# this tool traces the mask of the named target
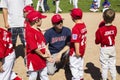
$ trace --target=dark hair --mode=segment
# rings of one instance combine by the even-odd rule
[[[60,22],[53,23],[53,25],[60,25],[58,24],[63,23],[63,20],[58,21]]]
[[[103,18],[106,24],[107,23],[112,23],[113,19],[114,21],[115,15],[115,11],[111,9],[106,9],[108,10],[105,10],[103,14]]]

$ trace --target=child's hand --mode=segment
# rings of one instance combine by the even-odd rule
[[[56,59],[55,57],[55,61],[56,63],[61,61],[62,54],[57,54]]]
[[[54,62],[54,59],[51,57],[47,58],[46,59],[46,60],[52,63]]]
[[[0,73],[4,72],[2,65],[2,62],[0,62]]]
[[[81,54],[77,54],[77,52],[75,55],[77,58],[82,57]]]
[[[50,54],[46,53],[41,56],[44,58],[49,58],[50,56]]]

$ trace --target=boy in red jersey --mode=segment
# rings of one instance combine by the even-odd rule
[[[35,11],[33,6],[28,5],[24,7],[23,12],[25,20],[24,23],[24,27],[27,28],[25,27],[29,25],[29,22],[28,22],[26,17],[30,12]]]
[[[12,71],[15,59],[15,51],[14,51],[11,39],[11,33],[4,29],[0,28],[0,80],[22,80],[22,79],[18,77],[15,73],[15,72]]]
[[[46,18],[47,17],[41,14],[41,13],[37,11],[34,11],[30,13],[27,16],[28,21],[29,21],[31,26],[26,28],[26,39],[27,57],[26,55],[27,59],[27,65],[29,77],[29,80],[35,80],[37,79],[37,75],[39,72],[40,80],[49,80],[48,78],[46,64],[46,60],[50,61],[49,59],[50,55],[46,53],[46,44],[44,36],[41,31],[38,27],[40,27],[42,23],[42,18]]]
[[[83,57],[85,52],[86,44],[86,37],[87,31],[86,26],[82,20],[82,10],[78,8],[74,8],[73,10],[72,8],[71,14],[70,14],[72,18],[72,19],[75,23],[74,27],[72,29],[72,34],[70,48],[70,68],[73,78],[72,76],[72,80],[83,80],[83,71],[84,73],[83,68],[83,62],[84,64]]]
[[[105,22],[105,26],[98,28],[95,35],[96,35],[95,43],[98,44],[102,45],[101,46],[100,51],[100,61],[102,68],[102,76],[103,80],[107,80],[107,75],[109,69],[112,77],[112,80],[116,80],[116,66],[115,68],[116,60],[116,52],[114,44],[115,46],[115,38],[117,33],[117,29],[116,26],[112,25],[112,23],[115,17],[115,13],[114,10],[110,9],[107,9],[103,14],[103,18]]]

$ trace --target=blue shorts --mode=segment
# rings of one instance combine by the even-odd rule
[[[25,47],[25,40],[24,31],[24,27],[15,27],[13,28],[9,28],[8,31],[11,32],[12,36],[12,43],[15,48],[16,45],[17,37],[19,34],[19,37],[24,47]]]

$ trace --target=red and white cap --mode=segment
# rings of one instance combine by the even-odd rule
[[[51,20],[53,24],[58,22],[62,20],[63,20],[63,19],[60,14],[56,14],[52,16]]]
[[[28,13],[32,11],[36,11],[33,9],[35,8],[29,5],[27,6],[25,6],[23,10],[23,12],[28,12]]]
[[[82,10],[79,8],[76,8],[72,9],[70,14],[72,18],[77,19],[82,19],[82,14],[83,16]]]
[[[26,18],[27,18],[29,22],[31,22],[35,21],[39,19],[46,18],[47,16],[41,14],[41,13],[37,11],[33,11],[29,13]]]

